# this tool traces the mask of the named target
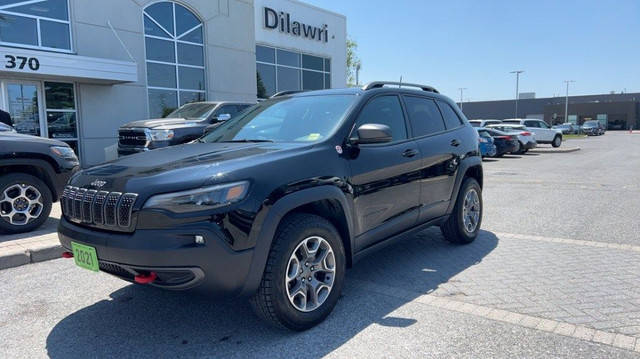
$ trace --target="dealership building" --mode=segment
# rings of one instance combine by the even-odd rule
[[[552,125],[568,122],[576,125],[580,125],[589,120],[599,120],[607,130],[627,130],[632,127],[636,129],[640,128],[640,93],[613,93],[609,94],[544,98],[535,98],[535,94],[529,93],[526,99],[521,93],[516,105],[516,100],[466,102],[462,103],[463,112],[468,119],[486,119],[529,118],[541,119]],[[565,110],[567,115],[565,120]]]
[[[0,107],[11,114],[14,126],[19,132],[63,140],[75,149],[85,167],[115,158],[118,126],[131,121],[158,117],[187,102],[222,100],[252,102],[282,90],[312,90],[346,86],[346,17],[341,15],[294,0],[178,0],[172,1],[144,0],[2,0],[0,6]]]

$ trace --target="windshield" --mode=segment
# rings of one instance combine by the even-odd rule
[[[583,124],[585,125],[592,126],[596,126],[598,122],[594,120],[595,121],[587,121]]]
[[[201,142],[307,142],[317,142],[333,134],[356,99],[354,95],[338,95],[328,96],[312,96],[281,98],[262,102],[244,111],[200,139]]]
[[[216,104],[206,103],[190,103],[182,106],[170,113],[166,118],[184,118],[202,120],[206,119],[214,108],[215,108]]]

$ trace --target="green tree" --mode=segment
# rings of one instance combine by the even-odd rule
[[[357,73],[360,68],[361,70],[362,63],[360,59],[357,54],[357,49],[358,45],[357,41],[349,36],[347,38],[347,82],[348,86],[355,86],[359,85],[357,82]]]
[[[267,98],[267,91],[266,87],[265,87],[260,74],[259,72],[255,72],[257,73],[257,98],[262,99]]]

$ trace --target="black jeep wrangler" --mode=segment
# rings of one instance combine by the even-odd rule
[[[464,244],[472,242],[478,234],[482,217],[482,163],[478,147],[478,134],[452,101],[429,86],[376,82],[360,88],[307,92],[277,97],[255,105],[192,143],[129,156],[81,172],[72,178],[61,200],[64,215],[59,225],[59,240],[79,267],[106,272],[127,280],[168,289],[201,291],[220,297],[249,297],[255,312],[268,322],[293,330],[304,330],[321,322],[332,310],[339,298],[346,268],[365,255],[403,237],[406,233],[438,225],[448,241]]]
[[[0,132],[0,233],[19,233],[31,231],[41,226],[49,216],[53,202],[59,199],[68,180],[79,167],[78,159],[73,150],[66,143],[56,140],[21,134],[13,132]]]

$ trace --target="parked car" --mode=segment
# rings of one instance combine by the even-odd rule
[[[118,155],[122,156],[185,143],[192,141],[202,136],[205,128],[211,125],[218,125],[242,110],[252,105],[251,103],[219,101],[217,102],[192,102],[179,107],[164,118],[129,122],[119,128]]]
[[[482,136],[484,136],[483,132],[485,132],[494,139],[494,143],[496,147],[496,153],[493,157],[501,157],[505,154],[510,153],[517,154],[520,150],[519,141],[516,134],[512,133],[508,133],[494,129],[488,128],[477,128],[478,133]]]
[[[199,291],[218,298],[249,297],[254,311],[268,323],[293,330],[305,330],[323,321],[339,300],[346,268],[368,253],[385,246],[407,233],[433,225],[439,226],[446,241],[461,244],[471,243],[479,233],[482,216],[482,161],[478,151],[478,135],[452,100],[428,86],[403,83],[373,82],[361,88],[337,89],[299,93],[265,100],[229,120],[188,146],[175,146],[124,157],[84,170],[72,178],[65,191],[58,233],[61,244],[79,267],[110,273],[125,280],[167,289]]]
[[[9,132],[0,132],[0,232],[9,233],[19,233],[32,231],[41,226],[49,216],[53,202],[58,201],[69,178],[79,168],[79,162],[73,150],[65,143],[60,141],[28,135]]]
[[[497,148],[495,144],[494,145],[494,140],[488,132],[484,131],[478,131],[479,135],[478,141],[480,153],[482,158],[487,157],[491,157],[495,156],[497,152]]]
[[[588,135],[591,136],[597,136],[601,135],[605,133],[605,129],[601,122],[597,120],[587,120],[589,121],[585,121],[581,128],[583,133]]]
[[[486,127],[492,128],[508,133],[515,133],[518,137],[519,142],[520,146],[519,154],[524,154],[529,150],[535,148],[537,144],[535,137],[535,133],[529,131],[524,125],[506,124],[493,124]]]
[[[501,120],[495,119],[472,119],[474,120],[469,120],[469,121],[473,127],[484,127],[490,124],[497,124],[502,122]]]
[[[16,131],[13,127],[4,123],[0,122],[0,132],[10,132],[15,133]]]
[[[517,124],[526,126],[528,130],[536,134],[536,139],[537,143],[550,144],[554,147],[560,147],[563,139],[562,131],[558,129],[554,129],[550,127],[547,123],[541,120],[533,119],[506,119],[502,122],[507,123]]]
[[[552,126],[553,129],[557,129],[561,130],[562,134],[576,134],[579,132],[579,128],[570,123],[565,123],[561,124]]]

